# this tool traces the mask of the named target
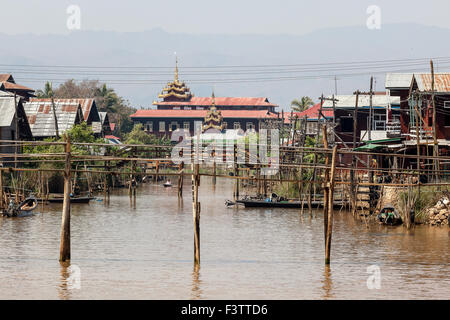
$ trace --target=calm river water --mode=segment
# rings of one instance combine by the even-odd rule
[[[208,178],[203,178],[200,190],[201,212],[201,266],[198,271],[193,269],[193,226],[190,182],[185,184],[183,204],[178,202],[176,188],[166,188],[156,185],[144,185],[139,188],[135,207],[131,204],[125,189],[112,194],[109,206],[102,201],[72,205],[72,265],[80,269],[79,286],[70,285],[68,268],[58,262],[61,215],[61,205],[45,206],[36,216],[24,218],[0,218],[0,299],[421,299],[450,299],[450,231],[448,227],[436,228],[417,226],[410,232],[401,227],[366,226],[343,212],[336,215],[332,243],[332,263],[330,269],[324,266],[324,236],[321,210],[311,218],[306,210],[302,217],[299,210],[226,208],[223,202],[232,196],[232,181],[219,180],[214,191]],[[367,268],[373,265],[379,266],[381,289],[368,289],[367,282],[368,277]]]

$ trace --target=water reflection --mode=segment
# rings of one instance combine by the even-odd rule
[[[332,284],[331,266],[330,265],[326,265],[325,264],[324,269],[322,284],[323,294],[322,298],[325,299],[329,299],[333,298],[332,289],[333,282]]]
[[[200,271],[200,265],[198,264],[194,264],[194,266],[192,274],[192,281],[191,298],[195,300],[196,299],[201,299],[202,294],[203,292],[201,288]]]
[[[69,288],[68,287],[68,283],[71,273],[69,269],[70,267],[70,261],[65,261],[67,262],[60,262],[60,283],[58,289],[58,295],[60,299],[65,300],[69,300],[71,297],[71,293]]]

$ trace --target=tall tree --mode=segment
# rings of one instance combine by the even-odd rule
[[[299,112],[303,111],[314,105],[314,104],[313,100],[309,97],[307,96],[303,96],[300,100],[298,99],[294,99],[291,103],[291,107],[294,111]]]
[[[53,94],[52,89],[51,83],[50,82],[46,82],[45,85],[44,90],[37,90],[36,93],[37,98],[51,98]]]

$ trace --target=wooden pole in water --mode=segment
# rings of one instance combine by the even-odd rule
[[[328,212],[329,190],[329,186],[328,188],[327,184],[329,181],[329,169],[325,169],[324,178],[324,189],[323,187],[324,197],[323,211],[324,217],[323,215],[324,221],[324,240],[326,241],[327,236],[328,224]],[[322,127],[323,134],[323,138],[324,148],[328,149],[328,144],[326,130],[326,126]],[[325,165],[328,166],[329,162],[329,157],[330,156],[326,155],[325,160]]]
[[[237,177],[239,176],[239,167],[237,161],[237,147],[235,144],[234,149],[234,176]],[[239,179],[235,179],[234,192],[234,198],[237,199],[239,198]]]
[[[359,95],[360,93],[358,89],[356,92],[355,107],[353,115],[353,140],[352,149],[356,149],[356,139],[357,139],[356,135],[358,123],[358,111]],[[355,170],[350,170],[350,177],[351,183],[350,190],[352,209],[353,216],[354,215],[356,214],[356,200],[357,202],[356,195],[355,174]],[[357,160],[355,155],[353,155],[352,158],[352,168],[356,170],[357,164]]]
[[[198,201],[198,188],[200,184],[199,165],[198,163],[193,165],[192,185],[193,191],[192,189],[193,201],[193,211],[194,233],[194,263],[199,265],[200,261],[200,204]]]
[[[212,183],[215,187],[216,183],[216,163],[215,158],[214,156],[213,163],[213,174]]]
[[[335,176],[336,166],[337,146],[333,146],[332,160],[331,169],[328,188],[328,198],[329,196],[328,205],[328,210],[327,227],[325,243],[325,264],[330,264],[331,244],[332,235],[332,231],[334,212],[334,194]]]
[[[60,256],[59,260],[63,262],[71,259],[70,236],[70,186],[71,174],[70,170],[71,166],[71,147],[70,136],[66,135],[66,139],[65,153],[66,151],[65,160],[64,183],[64,192],[63,209],[62,216],[61,233]]]
[[[181,162],[179,165],[179,169],[178,186],[178,198],[180,198],[182,197],[183,189],[183,176],[184,166],[184,162]]]

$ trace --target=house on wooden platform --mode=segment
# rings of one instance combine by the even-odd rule
[[[0,143],[0,152],[2,155],[0,158],[3,166],[9,166],[7,162],[13,158],[3,156],[7,154],[21,153],[21,148],[8,145],[7,141],[16,140],[32,140],[32,134],[23,106],[23,99],[9,92],[0,91],[0,114],[2,115],[0,118],[0,138],[3,142]]]
[[[26,101],[35,96],[34,94],[35,90],[22,85],[16,83],[12,75],[10,74],[0,74],[0,90],[12,93],[17,95],[21,97]]]
[[[356,95],[337,95],[334,110],[335,132],[339,137],[336,142],[339,147],[352,148],[356,148],[363,142],[374,140],[380,140],[394,138],[398,138],[400,134],[399,126],[400,122],[400,98],[391,96],[383,92],[375,92],[370,100],[370,95],[366,94],[358,94],[358,107],[356,113]],[[323,104],[323,110],[333,110],[333,101],[326,100]],[[356,145],[353,145],[353,136],[355,132],[356,138]],[[356,128],[354,128],[355,120],[356,116]]]

